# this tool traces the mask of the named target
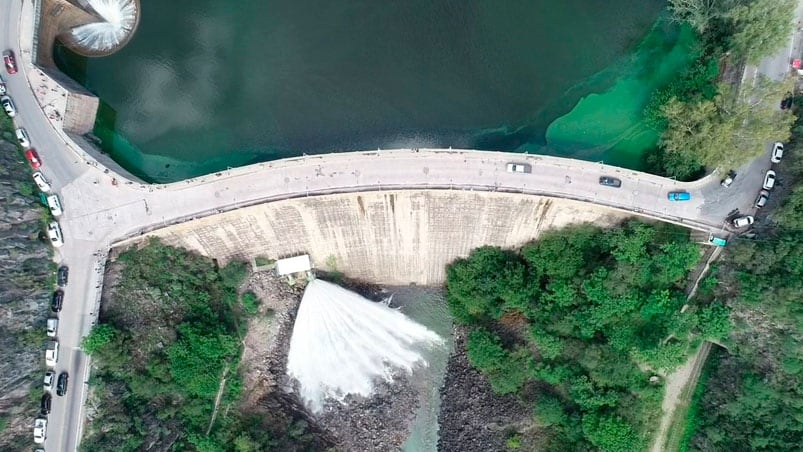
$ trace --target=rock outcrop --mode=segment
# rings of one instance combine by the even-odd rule
[[[0,450],[20,450],[32,443],[31,430],[38,408],[38,397],[41,393],[41,383],[44,370],[45,324],[49,309],[48,302],[54,273],[50,246],[41,239],[43,208],[38,205],[36,188],[30,177],[30,171],[17,146],[12,144],[13,136],[7,130],[2,132],[0,143]]]

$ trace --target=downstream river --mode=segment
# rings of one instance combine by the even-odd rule
[[[662,20],[666,5],[664,0],[504,0],[357,0],[326,2],[307,0],[242,0],[235,3],[213,0],[142,2],[142,18],[136,35],[123,50],[109,57],[86,60],[58,47],[56,54],[60,68],[102,98],[102,105],[95,131],[107,152],[133,173],[151,181],[172,181],[255,162],[314,153],[401,147],[447,147],[518,151],[568,156],[640,168],[644,153],[655,147],[658,133],[643,123],[641,114],[651,95],[689,65],[692,34]]]

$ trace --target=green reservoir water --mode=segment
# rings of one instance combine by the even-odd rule
[[[543,153],[595,160],[639,169],[644,152],[656,146],[657,133],[642,122],[642,111],[652,94],[687,66],[693,36],[659,19],[666,4],[661,0],[355,0],[331,2],[304,0],[242,0],[237,2],[175,0],[167,2],[144,2],[139,30],[130,43],[114,56],[86,60],[57,47],[59,67],[103,99],[95,131],[107,152],[131,172],[153,182],[172,181],[260,161],[316,153],[400,147],[447,147]]]

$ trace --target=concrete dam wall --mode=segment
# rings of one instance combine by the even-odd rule
[[[412,190],[355,193],[302,198],[257,205],[194,220],[155,231],[147,235],[160,237],[166,243],[191,249],[224,263],[233,259],[252,261],[257,257],[274,259],[308,253],[315,268],[340,271],[349,277],[385,284],[439,284],[445,281],[445,266],[456,258],[467,256],[472,249],[485,245],[518,247],[536,238],[544,231],[582,222],[591,222],[604,226],[615,224],[633,214],[582,202],[528,195],[484,192],[436,190]]]

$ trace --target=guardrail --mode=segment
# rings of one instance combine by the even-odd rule
[[[568,193],[501,187],[493,185],[485,185],[463,184],[459,185],[445,184],[373,184],[353,187],[339,187],[273,195],[236,203],[226,206],[207,210],[154,223],[148,226],[129,232],[119,239],[112,239],[111,247],[118,247],[154,231],[197,219],[266,203],[317,196],[354,193],[393,191],[435,190],[492,192],[549,197],[590,203],[682,226],[691,229],[708,233],[719,228],[719,225],[710,224],[682,217],[668,215],[661,212],[626,205],[618,203],[612,203]]]

